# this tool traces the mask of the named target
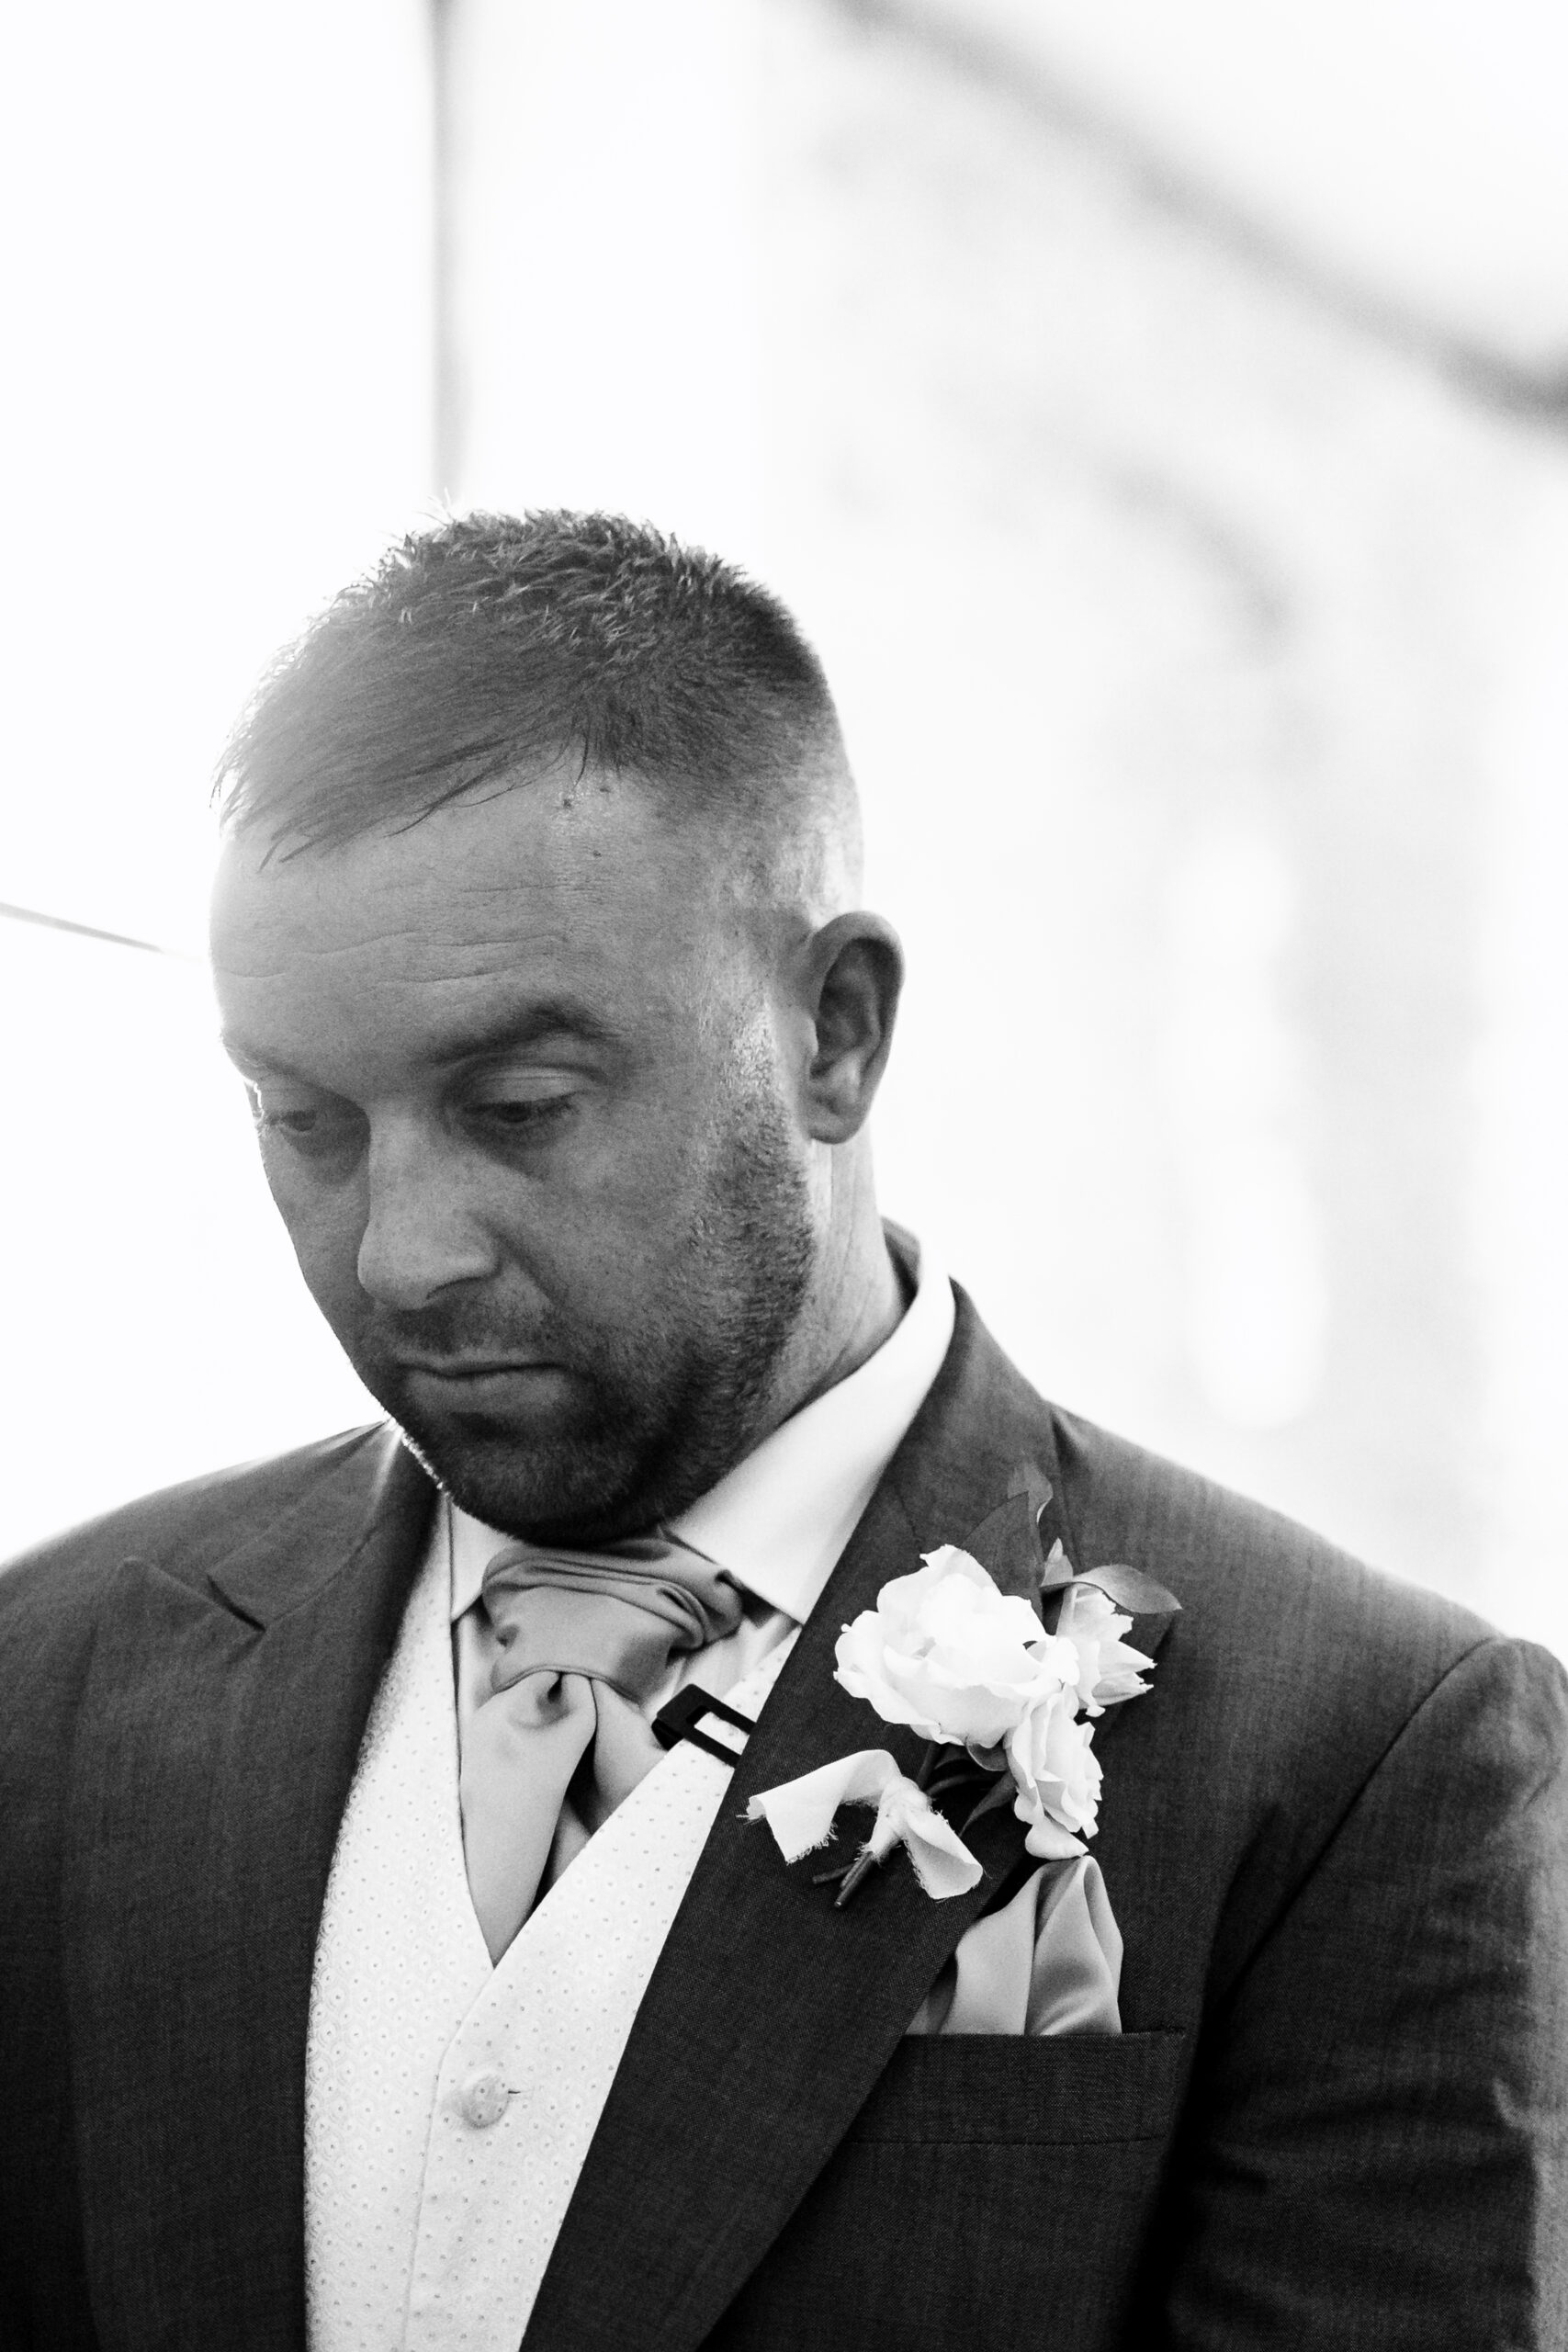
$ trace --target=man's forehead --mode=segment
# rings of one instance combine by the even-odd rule
[[[415,969],[469,956],[500,969],[525,952],[609,952],[633,931],[703,899],[702,863],[660,819],[649,796],[639,788],[585,778],[573,792],[549,780],[451,804],[412,825],[368,833],[344,843],[282,855],[245,834],[224,844],[214,898],[212,944],[220,968],[262,968],[282,959],[374,954]]]
[[[747,921],[709,866],[683,862],[683,844],[648,805],[615,808],[605,794],[569,808],[525,791],[438,811],[418,825],[280,859],[243,836],[227,844],[214,897],[212,958],[226,1044],[247,1076],[292,1075],[353,1096],[405,1084],[412,1076],[553,1041],[604,1057],[659,1050],[657,1041],[705,1029],[738,949],[749,970],[753,948],[739,939]]]
[[[588,1047],[614,1052],[626,1043],[603,1008],[578,998],[499,990],[477,1003],[471,990],[424,1002],[415,1022],[403,1023],[385,1042],[395,1046],[401,1060],[433,1069],[536,1047]],[[259,1020],[242,994],[220,1035],[223,1046],[242,1073],[253,1079],[312,1077],[307,1062],[314,1050],[336,1041],[347,1050],[355,1050],[361,1040],[333,1021],[331,1000],[317,1003],[298,1041],[287,1023],[280,1028],[263,1003]]]
[[[443,925],[424,920],[377,928],[351,908],[287,925],[215,930],[214,973],[227,1049],[246,1075],[293,1074],[334,1083],[351,1074],[426,1069],[535,1046],[564,1045],[615,1051],[680,1021],[693,993],[676,944],[650,939],[647,956],[629,955],[626,925],[610,940],[599,926],[530,922],[518,907],[495,904],[487,922]]]

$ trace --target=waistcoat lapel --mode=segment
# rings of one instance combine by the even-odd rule
[[[389,1431],[354,1444],[269,1527],[201,1569],[128,1560],[99,1624],[74,1743],[63,1900],[82,2201],[95,2313],[103,2341],[122,2348],[223,2346],[226,2352],[300,2352],[304,2340],[302,2245],[304,2058],[314,1941],[334,1841],[370,1702],[393,1644],[428,1520],[432,1488]]]
[[[655,1972],[547,2271],[525,2340],[528,2352],[615,2352],[633,2341],[647,2352],[680,2352],[700,2344],[788,2219],[882,2073],[935,1975],[1019,1850],[1019,1829],[1007,1811],[987,1816],[967,1839],[987,1871],[971,1894],[938,1903],[923,1894],[904,1856],[896,1854],[842,1912],[811,1879],[821,1855],[786,1870],[766,1828],[743,1820],[748,1796],[861,1747],[885,1746],[912,1772],[923,1745],[848,1696],[832,1679],[840,1627],[940,1544],[959,1543],[1004,1498],[1018,1463],[1032,1460],[1062,1498],[1046,1408],[1000,1355],[960,1292],[954,1340],[938,1382],[887,1472],[784,1671],[746,1751]]]

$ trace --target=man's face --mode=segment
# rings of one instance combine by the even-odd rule
[[[214,969],[229,1047],[250,1089],[268,1181],[313,1295],[358,1373],[463,1507],[505,1532],[592,1541],[668,1517],[705,1489],[769,1426],[780,1359],[808,1293],[815,1256],[809,1154],[782,1072],[761,957],[702,843],[662,821],[644,787],[591,773],[569,787],[546,778],[453,805],[409,829],[269,864],[248,840],[225,849],[213,911]]]

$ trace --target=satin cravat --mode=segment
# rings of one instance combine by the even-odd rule
[[[511,1544],[485,1569],[479,1602],[490,1656],[490,1692],[468,1722],[462,1746],[460,1795],[465,1857],[474,1908],[492,1960],[498,1962],[540,1896],[594,1831],[658,1762],[662,1752],[644,1713],[677,1658],[733,1633],[741,1617],[742,1594],[716,1564],[672,1538],[656,1534],[589,1553]]]

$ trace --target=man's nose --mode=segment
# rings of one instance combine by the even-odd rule
[[[450,1285],[487,1277],[497,1270],[498,1252],[494,1238],[468,1198],[458,1155],[442,1148],[438,1138],[407,1131],[372,1137],[368,1163],[367,1219],[359,1248],[356,1272],[361,1287],[382,1306],[406,1311],[420,1309]]]

